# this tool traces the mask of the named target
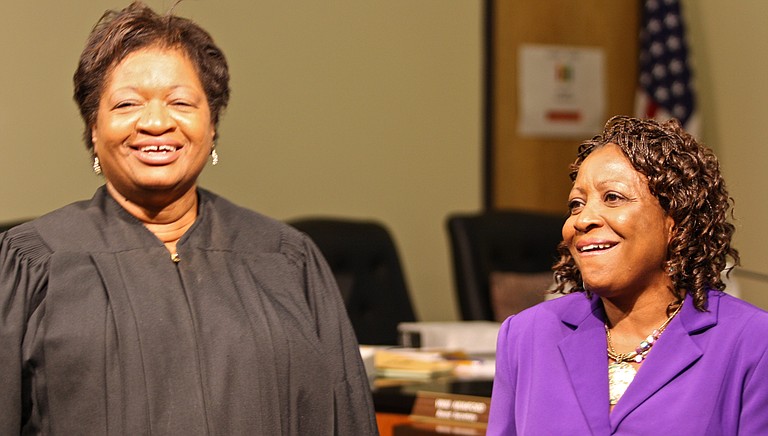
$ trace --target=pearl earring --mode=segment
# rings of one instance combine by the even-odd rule
[[[213,166],[217,165],[219,161],[219,157],[214,147],[211,152],[212,164]]]

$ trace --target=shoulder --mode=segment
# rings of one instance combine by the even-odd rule
[[[86,233],[82,211],[86,208],[87,200],[68,205],[30,221],[21,224],[7,231],[3,237],[3,244],[5,248],[16,255],[35,263],[46,261],[54,251],[56,235],[67,236]]]
[[[708,299],[710,308],[717,311],[717,322],[721,325],[738,327],[738,329],[747,332],[761,332],[761,337],[768,328],[768,312],[734,296],[720,291],[710,291]]]
[[[118,210],[127,217],[128,213],[113,202],[107,193],[105,186],[100,186],[91,199],[78,201],[54,210],[26,223],[31,228],[35,230],[39,236],[52,251],[69,251],[92,250],[101,245],[105,236],[117,223],[111,210]]]
[[[764,389],[766,378],[768,374],[768,337],[765,333],[768,329],[768,312],[733,296],[719,291],[711,291],[709,297],[709,308],[717,320],[715,325],[710,329],[701,332],[702,339],[697,341],[703,347],[711,347],[716,354],[724,356],[735,368],[744,368],[751,372],[759,373],[761,389]],[[698,332],[692,332],[692,337],[696,337]],[[733,370],[734,375],[742,372]],[[705,342],[704,337],[708,337]]]
[[[514,332],[514,336],[530,336],[534,330],[538,336],[544,335],[548,332],[560,332],[564,329],[571,329],[567,326],[575,327],[594,311],[594,298],[590,299],[583,293],[571,293],[540,303],[507,318],[502,325],[501,330],[505,332]]]
[[[710,290],[708,297],[708,301],[717,301],[719,306],[718,309],[722,313],[746,313],[758,315],[768,316],[768,312],[744,300],[722,291]]]
[[[247,208],[237,205],[222,197],[200,188],[201,202],[201,207],[205,209],[206,221],[209,226],[207,237],[211,238],[210,245],[221,249],[257,253],[279,253],[295,255],[306,250],[307,238],[297,230],[283,222]]]
[[[517,323],[529,323],[538,319],[556,320],[560,321],[569,322],[574,316],[577,317],[581,315],[585,316],[592,312],[593,302],[594,298],[591,299],[583,293],[575,292],[545,301],[522,311],[508,318],[507,321]]]
[[[748,363],[761,356],[768,355],[768,336],[764,334],[768,329],[768,312],[726,293],[712,289],[708,295],[707,307],[705,311],[700,311],[691,306],[683,308],[679,316],[682,324],[689,336],[703,348],[712,347],[720,354],[730,359],[734,356],[740,356],[740,362]]]
[[[41,264],[46,263],[52,254],[52,250],[44,240],[31,221],[15,227],[0,235],[0,253],[2,253],[2,262],[7,264],[21,262],[35,264]],[[11,261],[15,258],[16,262]]]

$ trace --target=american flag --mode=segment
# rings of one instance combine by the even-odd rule
[[[667,119],[671,117],[677,118],[689,132],[695,135],[698,128],[695,114],[696,110],[696,101],[692,81],[692,73],[688,58],[688,48],[685,37],[685,31],[679,0],[645,0],[640,32],[639,87],[636,103],[636,115],[645,118]]]

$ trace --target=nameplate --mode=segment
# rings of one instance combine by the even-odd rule
[[[417,421],[460,426],[468,426],[486,429],[490,408],[490,398],[475,396],[419,391],[410,416],[413,421]]]

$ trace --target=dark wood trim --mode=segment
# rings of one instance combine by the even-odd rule
[[[482,171],[483,183],[483,210],[494,210],[495,189],[494,184],[494,103],[494,81],[495,77],[494,70],[494,0],[485,0],[483,13],[484,25],[484,45],[482,65],[484,72],[484,99],[482,107],[482,115],[483,164]]]

